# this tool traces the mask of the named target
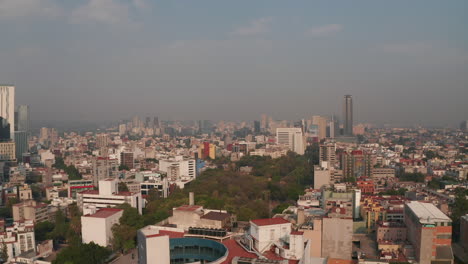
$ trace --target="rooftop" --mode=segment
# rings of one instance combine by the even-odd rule
[[[95,213],[91,215],[85,215],[84,217],[104,218],[110,217],[111,216],[119,212],[123,211],[123,209],[111,208],[103,208],[101,209]]]
[[[451,222],[451,219],[431,203],[425,203],[413,201],[407,204],[407,205],[411,210],[419,219],[421,224],[434,224],[437,222]]]
[[[174,210],[185,211],[195,211],[201,208],[202,208],[202,206],[192,205],[183,205],[179,207]]]
[[[251,222],[258,226],[279,225],[277,224],[286,224],[290,223],[290,222],[282,218],[268,218],[266,219],[259,219],[251,220]]]
[[[201,217],[202,219],[206,219],[220,221],[226,220],[225,219],[230,217],[231,216],[227,213],[217,212],[212,212],[214,211],[210,212]]]

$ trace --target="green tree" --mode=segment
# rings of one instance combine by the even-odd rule
[[[456,188],[455,191],[455,198],[454,202],[450,205],[451,209],[451,218],[453,222],[452,226],[453,228],[453,236],[456,241],[459,239],[460,231],[460,220],[462,216],[468,214],[468,201],[466,198],[467,192],[465,189],[461,188]]]
[[[7,245],[6,243],[2,243],[3,245],[2,244],[2,249],[0,253],[0,256],[2,263],[6,263],[6,261],[7,261],[9,257],[8,252]]]
[[[55,225],[53,230],[49,233],[49,237],[55,241],[53,242],[59,243],[64,242],[66,239],[69,227],[67,220],[64,214],[61,210],[58,210],[55,215]]]
[[[67,247],[60,251],[57,256],[53,263],[54,264],[70,263],[75,264],[89,264],[91,263],[96,264],[100,264],[104,263],[108,259],[111,254],[109,250],[96,244],[92,242],[88,244],[80,244],[72,246]]]
[[[120,164],[118,168],[119,171],[123,171],[124,170],[128,171],[131,169],[129,167],[123,164]]]
[[[124,210],[121,218],[119,220],[119,224],[115,224],[112,228],[113,238],[113,242],[112,242],[114,250],[118,250],[122,252],[126,252],[136,246],[136,234],[137,230],[142,228],[145,224],[145,220],[142,215],[140,215],[137,209],[132,207],[128,204],[124,204],[118,207]]]
[[[35,231],[35,237],[38,242],[40,242],[44,241],[48,238],[48,234],[54,230],[54,224],[48,221],[43,221],[45,222],[41,222],[37,223],[34,227]]]
[[[129,190],[127,184],[123,182],[119,182],[118,185],[118,192],[128,192]]]

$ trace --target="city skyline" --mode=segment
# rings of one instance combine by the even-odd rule
[[[255,120],[262,112],[280,119],[298,119],[312,115],[341,115],[341,96],[351,93],[355,99],[354,122],[361,122],[442,126],[456,126],[468,111],[465,99],[468,95],[466,72],[468,63],[467,37],[464,33],[466,3],[462,0],[443,3],[436,1],[407,1],[344,3],[315,3],[300,1],[293,5],[281,1],[221,3],[214,1],[198,1],[194,3],[177,1],[165,2],[108,0],[104,1],[88,0],[65,3],[55,0],[9,0],[0,2],[0,34],[10,37],[0,48],[0,83],[14,83],[17,89],[18,104],[31,105],[31,120],[46,121],[82,121],[99,122],[120,119],[128,115],[158,115],[164,120]]]

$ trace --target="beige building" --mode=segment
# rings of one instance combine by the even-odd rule
[[[318,136],[319,140],[326,138],[327,123],[327,119],[326,117],[318,116],[313,116],[312,119],[312,123],[313,125],[317,125],[318,129]]]
[[[45,221],[49,221],[48,205],[44,203],[37,202],[33,200],[26,200],[24,202],[12,205],[13,217],[14,221],[18,221],[31,220],[36,223]]]
[[[352,247],[353,225],[353,221],[351,218],[347,219],[339,218],[330,218],[324,217],[322,224],[322,257],[334,258],[343,259],[351,259],[352,255]]]

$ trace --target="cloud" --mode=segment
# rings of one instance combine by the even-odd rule
[[[265,18],[260,18],[252,21],[249,26],[238,28],[231,32],[230,35],[235,36],[252,36],[262,34],[267,32],[271,29],[269,27],[272,20],[272,18],[270,17],[263,17]]]
[[[380,50],[386,53],[391,53],[410,54],[418,54],[425,53],[431,50],[432,50],[432,46],[426,43],[419,42],[415,42],[413,43],[401,43],[385,44],[380,47]]]
[[[130,22],[130,5],[119,2],[115,0],[89,0],[88,3],[72,11],[71,17],[71,21],[77,24],[90,23],[95,22],[107,24],[111,24],[126,23]],[[133,4],[137,6],[143,5],[143,1],[135,0]]]
[[[0,20],[13,19],[20,18],[25,19],[25,18],[29,19],[33,18],[42,17],[52,18],[60,15],[61,11],[57,4],[51,0],[0,0]]]
[[[343,30],[344,27],[342,25],[338,24],[327,24],[329,25],[325,25],[311,28],[306,33],[307,36],[318,37],[326,36],[334,34],[339,32]]]

